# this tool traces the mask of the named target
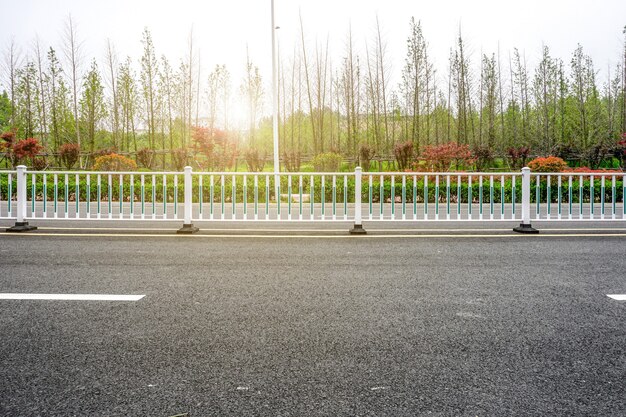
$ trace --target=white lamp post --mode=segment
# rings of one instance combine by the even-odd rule
[[[272,35],[272,82],[273,104],[273,139],[274,161],[274,173],[277,174],[280,172],[279,163],[279,149],[278,126],[278,91],[277,93],[278,82],[276,58],[276,29],[274,11],[274,0],[271,0],[271,13]]]

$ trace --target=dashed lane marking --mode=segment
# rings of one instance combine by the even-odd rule
[[[146,296],[144,295],[126,295],[104,294],[40,294],[18,293],[0,293],[0,299],[9,300],[51,300],[74,301],[137,301]]]
[[[626,294],[608,294],[607,296],[615,300],[622,301],[626,301]]]

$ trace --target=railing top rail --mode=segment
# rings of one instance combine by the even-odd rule
[[[536,176],[567,176],[565,177],[573,176],[571,177],[580,176],[625,176],[626,172],[531,172],[531,175]]]
[[[35,174],[70,175],[114,175],[143,175],[147,176],[158,175],[184,175],[184,171],[162,171],[158,172],[144,171],[53,171],[43,170],[45,171],[26,170],[26,174]]]
[[[447,172],[363,172],[363,176],[381,176],[379,175],[388,176],[431,176],[448,176],[452,177],[459,176],[483,176],[487,177],[494,176],[492,177],[505,176],[521,176],[523,172],[519,171],[514,172]]]
[[[473,176],[495,177],[502,176],[522,176],[522,171],[496,172],[370,172],[362,171],[363,176],[464,176],[462,177]],[[215,171],[192,171],[193,175],[236,176],[290,176],[294,177],[303,176],[354,176],[356,171],[340,172],[281,172],[277,174],[273,172],[237,172]],[[184,171],[74,171],[52,170],[28,170],[24,171],[29,174],[70,175],[142,175],[146,176],[157,175],[184,175]],[[537,172],[531,171],[530,174],[534,176],[563,176],[567,177],[572,176],[625,176],[626,172],[622,171],[590,172]],[[0,170],[0,174],[16,174],[18,170]]]
[[[249,176],[273,176],[277,175],[282,176],[290,176],[294,177],[301,176],[346,176],[353,176],[355,175],[354,171],[346,172],[281,172],[277,174],[273,172],[222,172],[200,171],[193,171],[193,174],[196,175],[233,176],[233,175],[240,176],[246,175]]]

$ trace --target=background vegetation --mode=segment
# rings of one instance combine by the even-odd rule
[[[360,163],[366,169],[392,170],[477,169],[514,169],[536,156],[558,156],[572,165],[623,167],[626,148],[626,28],[623,54],[601,80],[596,67],[581,45],[565,60],[552,55],[548,46],[542,46],[540,60],[531,67],[523,51],[495,51],[471,55],[460,31],[445,66],[436,67],[430,58],[428,43],[419,21],[411,18],[407,25],[406,55],[402,58],[388,56],[378,23],[372,38],[359,48],[348,29],[341,62],[330,62],[327,44],[308,45],[301,21],[301,37],[290,56],[281,56],[279,67],[279,128],[281,167],[286,170],[318,169],[325,170],[345,169]],[[206,170],[262,170],[272,155],[271,119],[267,117],[264,82],[257,66],[246,57],[244,79],[233,80],[226,65],[219,65],[204,74],[191,35],[183,58],[176,62],[159,54],[147,27],[142,34],[142,56],[119,58],[112,43],[106,43],[104,66],[84,56],[75,23],[70,16],[65,22],[61,50],[36,42],[25,49],[10,41],[4,48],[1,77],[6,89],[0,94],[1,166],[9,167],[21,161],[37,167],[92,168],[97,158],[112,154],[121,154],[145,169],[180,169],[187,164]],[[235,126],[233,112],[236,97],[246,105],[246,127]],[[400,81],[391,83],[389,67],[403,67]]]

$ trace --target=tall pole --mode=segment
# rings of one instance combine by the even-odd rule
[[[280,172],[279,163],[279,155],[278,120],[278,99],[277,86],[278,86],[276,62],[276,43],[275,39],[276,35],[276,29],[274,11],[274,0],[271,0],[271,13],[272,35],[272,82],[273,104],[273,140],[274,162],[274,173],[277,174]]]

